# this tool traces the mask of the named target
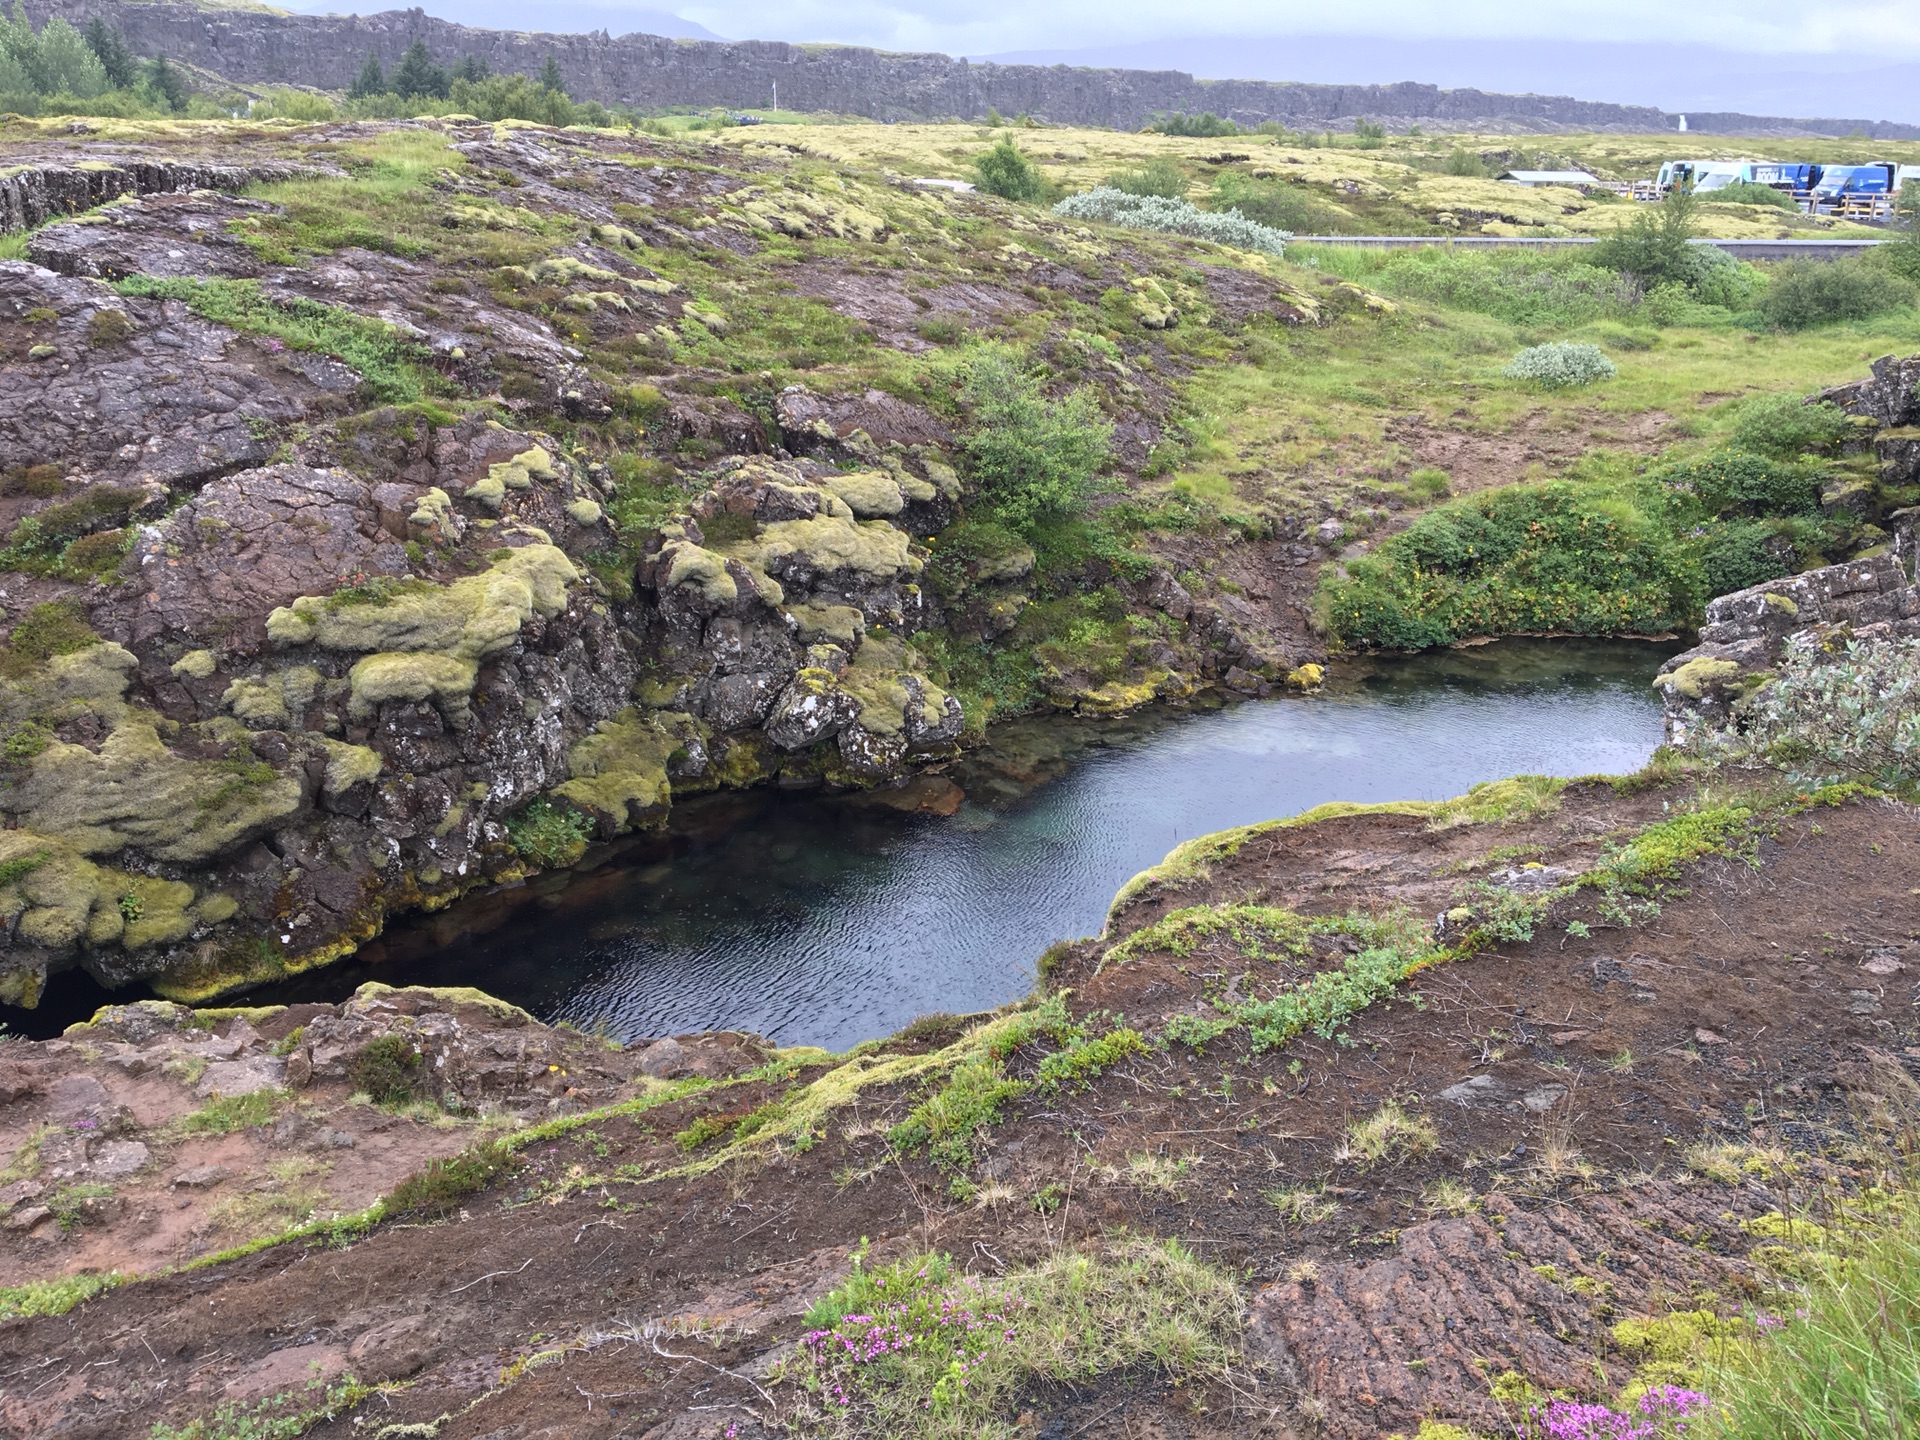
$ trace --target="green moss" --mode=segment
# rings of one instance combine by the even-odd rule
[[[73,1275],[50,1281],[31,1282],[22,1286],[0,1289],[0,1320],[64,1315],[82,1302],[125,1283],[129,1278],[115,1271],[102,1274]]]
[[[0,677],[17,680],[30,674],[43,663],[56,657],[71,655],[98,645],[101,641],[91,628],[84,610],[72,601],[54,601],[39,604],[31,608],[16,625],[0,653]]]
[[[1405,801],[1376,803],[1330,802],[1293,817],[1236,828],[1199,837],[1179,845],[1160,864],[1131,878],[1118,892],[1108,911],[1110,918],[1150,888],[1170,888],[1206,878],[1210,864],[1235,856],[1250,840],[1279,829],[1293,828],[1356,815],[1400,815],[1426,820],[1428,829],[1441,830],[1468,824],[1499,823],[1529,819],[1556,809],[1568,781],[1557,777],[1519,776],[1473,786],[1465,795],[1444,801]]]
[[[377,779],[382,769],[382,760],[378,753],[365,746],[346,744],[321,737],[319,741],[327,756],[322,786],[326,795],[339,795],[355,785]]]
[[[196,649],[188,652],[170,667],[171,673],[186,678],[203,679],[210,678],[217,670],[217,661],[212,651],[204,649]]]
[[[729,553],[764,570],[773,561],[798,555],[811,569],[827,574],[850,574],[869,581],[881,582],[919,574],[925,563],[912,552],[910,537],[884,520],[857,521],[849,517],[822,514],[806,519],[778,521],[765,525],[754,539],[729,547]]]
[[[330,597],[302,597],[270,613],[267,623],[269,637],[281,645],[311,644],[346,652],[433,652],[474,662],[508,648],[517,640],[521,627],[536,615],[549,618],[565,610],[570,586],[580,577],[564,553],[550,544],[535,544],[503,552],[485,572],[442,586],[422,584],[381,600],[332,603]]]
[[[1702,657],[1686,663],[1656,681],[1657,686],[1670,692],[1691,699],[1698,700],[1704,697],[1709,689],[1736,681],[1742,675],[1742,667],[1734,661]]]
[[[905,507],[905,499],[900,485],[893,476],[884,472],[866,471],[847,473],[834,473],[823,477],[820,483],[843,502],[860,519],[885,518],[899,514]]]
[[[568,753],[569,779],[553,792],[586,813],[601,817],[618,830],[663,822],[672,794],[666,766],[673,753],[684,745],[696,727],[692,717],[674,712],[645,712],[631,708],[597,726],[595,732],[576,743]]]
[[[860,643],[865,633],[865,621],[862,612],[855,607],[841,605],[805,603],[790,607],[788,612],[798,624],[798,639],[807,644],[826,642],[837,644],[851,653]]]
[[[398,652],[369,655],[357,662],[349,673],[351,715],[357,719],[368,719],[383,703],[435,701],[457,727],[464,724],[469,712],[469,700],[478,676],[478,661],[467,657],[433,652]]]

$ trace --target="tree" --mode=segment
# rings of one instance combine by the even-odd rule
[[[459,60],[453,71],[453,78],[471,84],[484,80],[490,75],[490,67],[484,57],[468,53]]]
[[[117,89],[131,88],[138,79],[138,66],[118,26],[110,26],[100,16],[94,16],[89,22],[84,33],[86,43],[101,63],[111,87]]]
[[[1644,207],[1630,225],[1619,227],[1593,247],[1591,263],[1635,276],[1649,290],[1661,284],[1691,285],[1700,273],[1691,246],[1697,219],[1697,198],[1690,187],[1675,184],[1657,207]]]
[[[1010,137],[1003,137],[997,144],[974,159],[974,167],[978,188],[1002,198],[1019,201],[1038,201],[1047,198],[1052,188],[1039,170],[1015,145]]]
[[[391,90],[404,98],[428,97],[444,99],[449,95],[450,82],[446,70],[435,62],[422,40],[416,40],[405,52],[400,65],[392,75]]]
[[[564,95],[568,94],[557,60],[550,54],[546,60],[539,78],[540,87]]]
[[[153,56],[148,63],[143,80],[144,86],[160,101],[176,112],[183,111],[186,107],[190,92],[187,82],[178,70],[170,64],[165,54]]]
[[[370,50],[365,63],[348,91],[349,99],[363,99],[387,93],[387,82],[377,54]]]

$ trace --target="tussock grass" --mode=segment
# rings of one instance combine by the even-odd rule
[[[1397,1162],[1430,1154],[1439,1148],[1439,1136],[1430,1121],[1407,1110],[1396,1101],[1388,1101],[1370,1116],[1350,1124],[1336,1157],[1370,1166]]]
[[[1012,1421],[1012,1401],[1039,1384],[1083,1384],[1107,1373],[1148,1371],[1182,1382],[1227,1375],[1238,1362],[1245,1304],[1232,1280],[1175,1243],[1120,1236],[1090,1253],[1065,1253],[990,1281],[963,1275],[945,1255],[921,1255],[872,1272],[864,1269],[814,1307],[799,1349],[782,1367],[781,1378],[803,1394],[796,1420],[808,1432],[835,1437],[886,1435],[892,1440],[1010,1440],[1023,1433]]]

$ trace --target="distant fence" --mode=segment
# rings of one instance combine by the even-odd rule
[[[1463,249],[1548,249],[1584,247],[1600,243],[1593,237],[1540,238],[1495,236],[1319,236],[1295,235],[1290,243],[1380,249],[1396,249],[1441,246]],[[1882,243],[1879,239],[1853,238],[1837,239],[1695,239],[1689,243],[1713,246],[1745,261],[1775,261],[1795,259],[1831,260],[1860,254]]]

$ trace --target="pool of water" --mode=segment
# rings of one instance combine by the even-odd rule
[[[1053,940],[1097,932],[1116,888],[1186,838],[1234,825],[1292,814],[1329,800],[1440,799],[1510,773],[1617,773],[1638,768],[1662,737],[1659,703],[1648,685],[1671,645],[1509,640],[1484,647],[1375,662],[1345,674],[1322,695],[1242,703],[1204,713],[1157,711],[1109,722],[1040,718],[996,729],[993,745],[947,771],[967,797],[952,816],[898,812],[872,799],[762,791],[694,799],[677,806],[669,832],[642,840],[592,872],[557,875],[399,924],[359,959],[274,988],[252,1002],[342,998],[363,981],[476,985],[551,1020],[564,1019],[623,1039],[727,1027],[837,1049],[891,1032],[921,1013],[989,1009],[1029,990],[1036,956]]]

